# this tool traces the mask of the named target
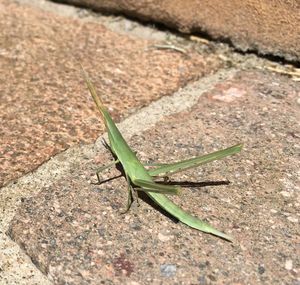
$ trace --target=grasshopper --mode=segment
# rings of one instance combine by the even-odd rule
[[[124,171],[127,182],[128,190],[128,199],[126,212],[129,208],[133,201],[133,194],[137,195],[137,191],[143,191],[158,205],[172,216],[190,227],[222,238],[232,242],[232,237],[216,229],[207,223],[191,215],[182,209],[166,197],[165,194],[173,194],[177,195],[182,191],[180,186],[161,184],[154,181],[154,177],[168,177],[173,174],[216,160],[220,159],[238,152],[242,149],[242,144],[238,144],[228,148],[205,155],[192,158],[170,164],[153,164],[157,167],[153,169],[146,169],[137,157],[134,151],[130,148],[112,119],[107,109],[104,105],[101,99],[97,94],[94,86],[85,71],[83,70],[86,84],[100,113],[108,134],[109,142],[109,147],[112,153],[117,159],[109,164],[101,167],[97,172],[97,176],[100,184],[99,173],[104,170],[120,162]]]

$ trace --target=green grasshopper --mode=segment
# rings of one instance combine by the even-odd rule
[[[191,215],[183,210],[166,197],[164,194],[179,194],[182,187],[171,185],[161,184],[154,181],[154,177],[168,177],[173,174],[191,168],[216,160],[220,159],[232,154],[239,152],[242,148],[242,144],[235,145],[231,147],[202,156],[193,158],[170,164],[153,164],[157,168],[147,170],[137,157],[134,151],[130,148],[112,119],[107,109],[104,105],[101,99],[97,94],[94,86],[85,72],[83,71],[88,88],[99,110],[107,131],[109,140],[109,147],[112,153],[117,159],[111,163],[100,168],[96,174],[100,183],[99,173],[104,170],[118,163],[122,165],[128,185],[128,194],[127,211],[130,207],[133,201],[133,194],[137,195],[136,190],[143,191],[158,205],[172,216],[187,225],[203,232],[209,233],[227,240],[232,241],[231,237],[219,231],[203,221]]]

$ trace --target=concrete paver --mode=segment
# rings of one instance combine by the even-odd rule
[[[126,184],[124,179],[116,179],[98,186],[94,185],[96,164],[108,162],[111,158],[108,153],[102,152],[90,154],[73,162],[65,174],[52,183],[41,185],[38,195],[24,200],[9,229],[9,234],[24,250],[43,273],[56,284],[146,284],[211,284],[298,284],[300,266],[298,242],[299,236],[299,162],[297,155],[299,151],[299,85],[287,77],[275,75],[267,72],[248,71],[238,73],[217,82],[203,94],[192,108],[163,118],[153,127],[131,137],[130,143],[142,160],[171,161],[219,149],[242,141],[246,144],[242,153],[215,163],[177,175],[174,180],[205,182],[205,187],[187,189],[182,196],[173,198],[181,206],[235,237],[233,244],[188,228],[164,215],[145,198],[139,207],[134,207],[127,215],[119,215],[126,202]],[[227,179],[232,183],[228,185],[208,185]],[[103,175],[109,177],[119,174],[115,169]]]
[[[0,284],[90,284],[225,284],[299,284],[299,199],[299,114],[300,90],[295,75],[293,79],[264,71],[256,71],[252,68],[279,70],[267,61],[251,56],[242,56],[232,53],[227,47],[210,44],[196,45],[182,39],[177,43],[185,45],[189,57],[171,50],[148,49],[150,44],[177,38],[169,33],[141,26],[131,21],[94,15],[81,9],[66,7],[44,1],[12,1],[0,0],[0,82],[1,152],[1,183],[16,180],[0,189]],[[126,202],[126,182],[121,178],[98,186],[94,185],[96,166],[112,159],[103,147],[100,136],[95,145],[91,144],[104,130],[78,70],[77,59],[87,68],[99,89],[105,93],[105,99],[114,118],[118,120],[128,117],[120,123],[121,130],[142,160],[171,161],[216,150],[241,141],[245,143],[244,152],[231,158],[177,175],[174,179],[185,182],[197,182],[200,187],[187,189],[182,197],[173,199],[181,206],[235,237],[235,243],[231,244],[188,228],[171,220],[145,198],[126,215],[119,214]],[[103,178],[117,175],[118,170],[103,173]],[[180,87],[203,76],[201,80],[188,85],[173,95]],[[44,163],[51,156],[66,148],[70,148]],[[212,185],[228,179],[232,184]],[[221,60],[226,62],[226,69],[210,75],[224,66]],[[29,174],[21,175],[43,164]]]
[[[23,250],[6,235],[11,221],[23,199],[33,196],[39,192],[42,188],[47,187],[66,176],[85,160],[96,157],[95,151],[104,152],[101,136],[94,146],[92,145],[71,148],[66,151],[61,153],[45,163],[33,172],[22,177],[15,182],[1,188],[0,195],[0,268],[0,279],[3,284],[49,284],[50,281],[46,279],[30,260]],[[157,121],[162,119],[166,115],[184,110],[193,106],[201,94],[221,80],[232,75],[233,71],[219,72],[215,75],[204,78],[198,82],[192,84],[183,89],[171,97],[163,97],[159,101],[152,103],[141,111],[125,120],[120,125],[123,134],[128,138],[134,135],[154,126]],[[101,155],[94,162],[101,160]]]
[[[0,173],[0,185],[5,184],[36,168],[51,157],[73,145],[93,142],[100,130],[94,107],[86,90],[80,71],[79,62],[91,73],[96,85],[105,96],[104,100],[109,103],[114,119],[120,120],[120,109],[124,117],[152,101],[172,93],[189,82],[217,70],[221,62],[215,55],[207,53],[200,54],[188,49],[189,57],[175,51],[154,49],[148,47],[159,41],[131,37],[118,34],[93,21],[82,20],[78,17],[67,17],[42,10],[34,6],[23,5],[6,0],[0,0],[0,92],[1,96],[0,115],[1,120],[0,151],[1,160]]]
[[[279,56],[289,60],[299,61],[300,57],[299,40],[300,28],[300,7],[298,1],[283,1],[253,0],[247,1],[232,0],[228,1],[210,0],[142,0],[138,1],[132,0],[109,0],[105,1],[91,0],[60,0],[58,1],[92,8],[98,11],[102,11],[114,13],[119,13],[138,18],[144,21],[152,21],[161,23],[169,27],[174,28],[186,33],[206,33],[212,37],[223,40],[228,40],[239,49],[245,51],[255,51],[261,54],[270,54]]]

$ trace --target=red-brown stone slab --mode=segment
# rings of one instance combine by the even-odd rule
[[[65,2],[75,5],[86,6],[99,11],[105,11],[111,13],[118,13],[138,18],[144,21],[153,21],[158,22],[170,27],[178,29],[182,32],[191,33],[204,32],[215,38],[228,40],[241,50],[254,50],[262,54],[269,54],[281,56],[289,60],[300,61],[300,50],[299,46],[300,34],[300,1],[258,0],[174,0],[141,0],[137,1],[133,0],[108,0],[104,1],[94,0],[54,0],[57,2]]]
[[[169,116],[148,131],[134,136],[129,142],[140,158],[163,162],[176,160],[217,150],[241,142],[245,143],[243,151],[239,154],[175,176],[174,181],[198,182],[198,187],[188,187],[181,197],[174,197],[174,201],[197,216],[203,218],[235,238],[234,244],[209,235],[204,234],[174,221],[162,213],[146,199],[140,200],[140,207],[134,206],[128,214],[121,216],[120,211],[124,209],[127,197],[126,182],[121,178],[98,185],[91,184],[95,179],[95,161],[109,162],[110,154],[100,154],[91,161],[84,160],[73,168],[72,173],[51,186],[42,190],[37,196],[24,200],[10,227],[9,234],[24,250],[38,267],[56,284],[274,284],[298,284],[300,268],[299,235],[299,104],[300,86],[285,77],[257,71],[239,72],[234,78],[225,80],[206,93],[190,111]],[[116,169],[102,174],[104,179],[119,174]],[[228,185],[218,183],[228,180],[232,183]]]
[[[162,96],[170,94],[188,82],[216,70],[219,64],[216,58],[207,54],[202,55],[187,49],[188,57],[173,50],[159,50],[147,47],[155,42],[131,38],[113,32],[99,24],[60,16],[31,7],[14,3],[13,1],[0,0],[0,118],[1,122],[0,137],[0,186],[35,168],[55,154],[75,144],[94,142],[101,129],[93,103],[88,94],[80,72],[79,62],[87,69],[116,120],[125,116],[137,109]]]

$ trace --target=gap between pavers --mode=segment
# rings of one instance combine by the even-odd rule
[[[90,97],[84,95],[85,85],[79,71],[79,61],[89,73],[97,88],[105,94],[104,101],[108,102],[113,118],[117,121],[121,120],[120,113],[124,117],[138,109],[163,96],[172,94],[187,83],[214,72],[223,66],[222,62],[213,51],[207,50],[202,52],[191,47],[187,48],[188,56],[172,51],[166,51],[150,48],[156,41],[121,35],[97,23],[61,16],[32,7],[5,0],[0,0],[0,19],[1,33],[0,37],[4,39],[1,43],[0,65],[4,67],[0,73],[1,99],[0,118],[3,120],[0,139],[0,155],[3,161],[0,165],[0,186],[5,185],[37,167],[54,155],[78,143],[92,143],[96,138],[97,130],[103,130],[103,125],[94,124],[97,118],[94,105]],[[144,29],[140,25],[140,33]],[[123,19],[117,19],[121,23]]]
[[[20,205],[21,199],[28,198],[38,193],[44,187],[50,186],[65,175],[71,172],[75,165],[81,161],[91,158],[97,153],[103,153],[105,150],[102,144],[102,138],[107,136],[105,135],[100,137],[94,145],[89,145],[71,148],[64,152],[57,155],[33,172],[22,177],[15,182],[3,187],[0,192],[0,207],[2,211],[0,215],[0,276],[1,284],[52,284],[32,263],[26,254],[22,251],[18,245],[14,242],[5,234],[14,215]],[[206,77],[183,88],[171,96],[164,97],[144,108],[134,115],[129,117],[118,125],[125,138],[129,140],[132,136],[149,129],[166,116],[186,110],[192,107],[203,93],[210,90],[215,84],[235,75],[238,70],[232,69],[230,70],[222,70],[211,76]],[[135,124],[138,120],[139,124]]]
[[[130,19],[122,18],[122,21],[119,16],[109,15],[104,15],[100,13],[93,12],[92,10],[85,8],[81,8],[62,3],[57,2],[53,2],[46,0],[16,0],[17,3],[28,5],[39,8],[44,11],[50,12],[56,15],[78,19],[88,22],[93,22],[98,23],[103,25],[110,30],[119,34],[141,39],[162,41],[166,40],[166,31],[161,31],[149,25],[144,25],[141,23],[134,21]],[[174,40],[178,37],[171,33],[167,33],[168,40]]]

